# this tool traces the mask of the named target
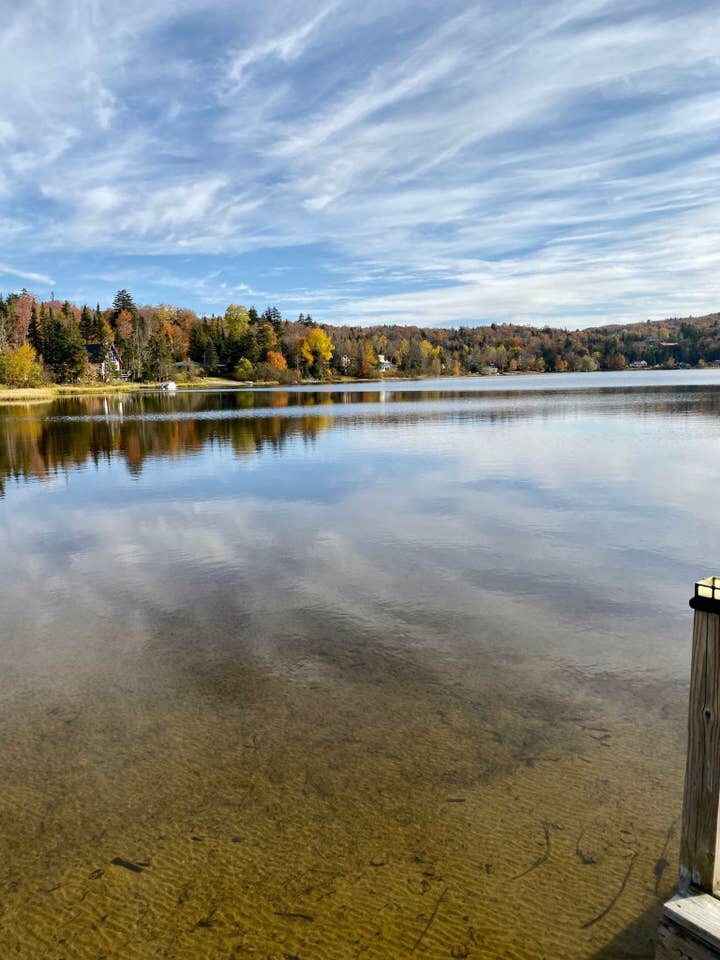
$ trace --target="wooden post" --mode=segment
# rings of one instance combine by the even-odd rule
[[[687,890],[691,885],[700,891],[715,895],[720,894],[719,824],[720,800],[720,588],[718,597],[698,595],[698,588],[715,594],[714,581],[719,578],[709,578],[713,583],[699,582],[690,604],[694,610],[693,644],[689,702],[688,740],[683,810],[680,861],[680,890]]]
[[[720,708],[720,577],[711,577],[697,582],[690,604],[694,611],[692,658],[689,701],[688,738],[680,854],[678,894],[665,904],[656,942],[656,960],[720,960]]]

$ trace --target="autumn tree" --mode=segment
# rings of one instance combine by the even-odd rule
[[[275,328],[272,323],[266,321],[257,325],[255,336],[257,341],[260,357],[266,357],[269,352],[276,351],[278,344],[278,337]]]
[[[421,341],[421,349],[423,358],[422,367],[422,371],[437,377],[442,371],[441,355],[441,347],[438,345],[433,346],[428,340]]]
[[[237,380],[242,382],[251,380],[254,374],[253,366],[249,360],[243,357],[238,362],[233,371],[233,375]]]
[[[121,310],[114,318],[114,325],[117,338],[121,341],[129,341],[133,333],[133,316],[128,310]]]
[[[372,343],[368,341],[364,341],[359,344],[357,352],[357,358],[356,375],[362,378],[366,378],[377,372],[378,362],[377,355]]]
[[[12,320],[11,341],[17,345],[21,345],[26,339],[33,307],[36,302],[36,297],[24,288],[20,294],[11,294],[8,298],[8,303]]]
[[[11,387],[32,387],[39,386],[43,379],[43,370],[37,354],[33,347],[28,342],[0,354],[0,382],[4,383]]]
[[[319,379],[323,378],[327,373],[328,366],[334,351],[334,346],[326,331],[319,327],[313,327],[300,342],[300,355],[307,373]]]
[[[230,304],[226,309],[224,316],[225,324],[225,332],[230,337],[238,339],[246,334],[250,325],[250,318],[248,312],[244,306],[240,305]]]
[[[287,370],[287,362],[281,352],[270,350],[267,354],[266,360],[267,364],[276,370],[280,371],[283,370]]]
[[[4,352],[8,348],[11,337],[11,316],[9,303],[0,295],[0,353]]]
[[[409,342],[402,358],[402,370],[407,373],[413,375],[419,375],[423,372],[425,359],[422,347],[422,342],[417,338],[412,338]]]

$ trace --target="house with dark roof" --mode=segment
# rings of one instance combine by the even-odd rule
[[[104,381],[110,379],[122,377],[122,363],[121,358],[114,344],[107,342],[87,343],[88,364],[96,374],[97,378]]]

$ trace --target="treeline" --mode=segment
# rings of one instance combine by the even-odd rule
[[[25,290],[0,298],[0,383],[29,386],[46,382],[78,382],[99,377],[97,354],[112,348],[120,359],[120,369],[110,372],[138,382],[216,376],[237,380],[287,383],[348,377],[448,375],[521,372],[620,370],[629,365],[663,366],[720,364],[720,315],[570,331],[550,327],[538,328],[507,324],[455,328],[391,326],[363,327],[333,327],[316,323],[309,314],[289,322],[274,306],[263,311],[230,304],[222,316],[199,317],[193,310],[169,306],[137,306],[128,291],[119,290],[110,309],[59,301],[41,301]]]

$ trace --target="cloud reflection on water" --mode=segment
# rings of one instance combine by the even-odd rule
[[[167,404],[165,397],[122,398],[122,409],[135,415],[122,420],[112,402],[96,397],[3,416],[3,473],[61,484],[9,486],[1,518],[6,549],[0,570],[12,590],[5,621],[41,633],[64,618],[66,635],[94,640],[93,618],[121,622],[130,606],[142,633],[162,612],[176,610],[226,637],[228,618],[243,615],[242,641],[272,660],[273,636],[291,634],[302,612],[308,632],[339,618],[346,628],[446,652],[468,643],[517,650],[564,665],[685,677],[687,660],[685,596],[694,577],[714,568],[716,535],[706,516],[720,462],[720,394],[712,388],[689,387],[657,391],[443,399],[419,393],[413,402],[403,397],[361,416],[331,395],[277,393],[274,403],[299,403],[291,416],[268,412],[268,394],[197,394],[179,399],[185,419],[153,419]],[[263,403],[262,416],[253,416],[250,404]],[[26,596],[40,598],[29,611]],[[251,415],[228,416],[239,407]],[[116,412],[103,420],[98,408]]]

